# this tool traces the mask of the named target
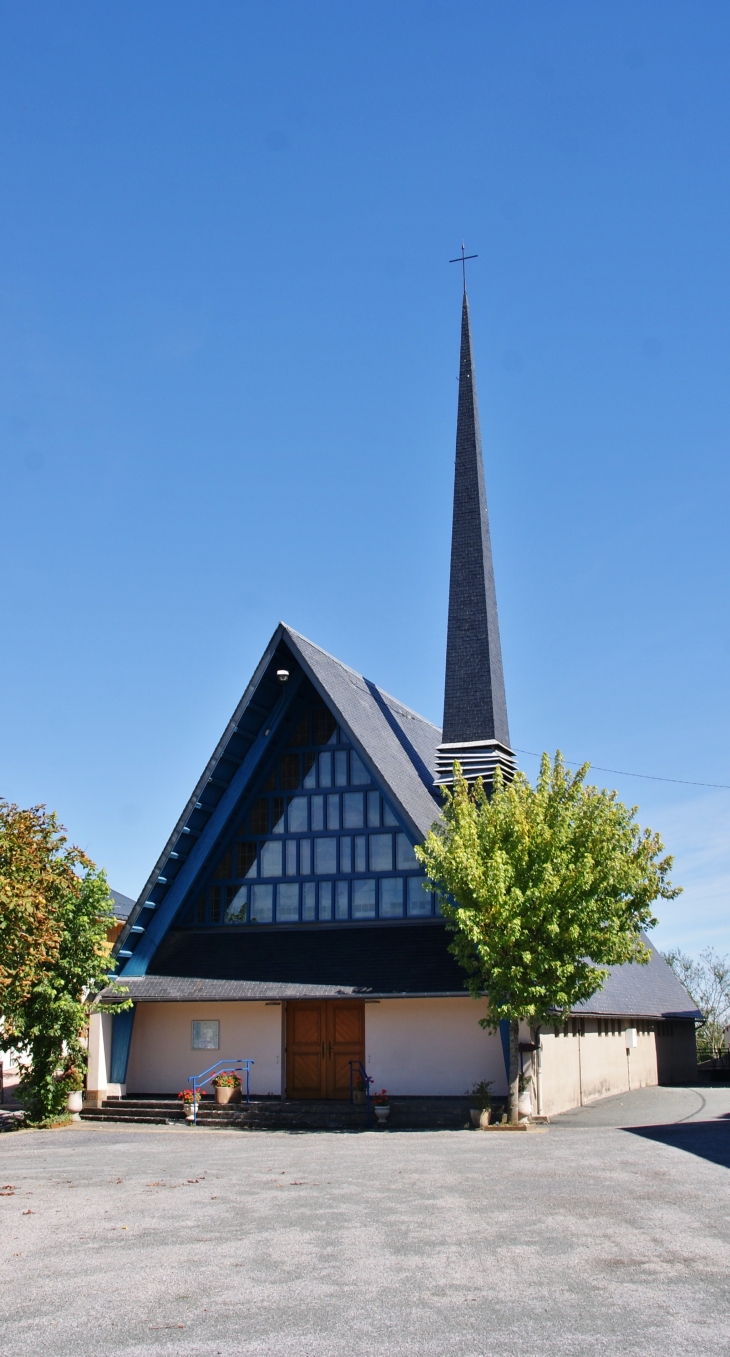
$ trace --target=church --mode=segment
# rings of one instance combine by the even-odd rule
[[[364,1067],[375,1087],[403,1100],[461,1098],[478,1081],[489,1080],[495,1095],[507,1094],[504,1035],[479,1026],[488,1006],[466,993],[464,973],[447,949],[451,937],[413,851],[439,815],[441,787],[450,783],[457,758],[468,778],[490,782],[497,765],[508,779],[516,769],[509,733],[466,289],[463,294],[443,731],[284,623],[279,625],[115,942],[114,975],[134,1004],[123,1012],[93,1016],[90,1033],[87,1105],[100,1107],[115,1099],[174,1094],[217,1061],[252,1060],[251,1096],[287,1100],[349,1100],[352,1068]],[[533,1115],[548,1115],[630,1087],[689,1080],[696,1074],[695,1025],[703,1018],[667,964],[653,949],[650,965],[615,967],[604,987],[563,1025],[520,1033],[524,1079]]]

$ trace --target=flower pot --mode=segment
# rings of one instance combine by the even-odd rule
[[[379,1124],[384,1125],[387,1121],[390,1114],[390,1105],[376,1105],[374,1109],[376,1118]]]
[[[479,1124],[480,1128],[485,1129],[491,1124],[491,1109],[485,1109],[480,1112]]]
[[[532,1115],[532,1097],[531,1090],[527,1090],[519,1094],[518,1103],[518,1115],[521,1117],[528,1117]]]
[[[352,1096],[354,1105],[366,1105],[366,1094],[364,1090],[359,1090],[355,1089]]]
[[[472,1125],[476,1127],[480,1125],[481,1109],[477,1108],[470,1108],[470,1117]]]
[[[193,1103],[184,1103],[184,1114],[187,1121],[192,1122],[194,1121],[195,1111]]]
[[[83,1094],[81,1090],[76,1090],[69,1093],[67,1097],[67,1109],[71,1114],[71,1119],[75,1121],[80,1120],[80,1115],[83,1105]]]
[[[229,1103],[235,1092],[235,1088],[231,1086],[215,1086],[215,1100],[218,1105],[225,1105]]]

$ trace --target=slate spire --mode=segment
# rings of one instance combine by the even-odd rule
[[[469,780],[481,775],[489,783],[498,762],[509,779],[514,772],[514,758],[510,746],[504,682],[473,359],[468,298],[463,294],[448,624],[443,733],[438,759],[437,784],[452,782],[453,761],[457,758]]]

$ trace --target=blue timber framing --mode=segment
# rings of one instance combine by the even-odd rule
[[[126,962],[120,978],[145,975],[156,949],[172,923],[177,912],[217,843],[250,780],[268,749],[301,684],[303,674],[300,670],[289,679],[273,708],[264,732],[259,733],[175,880],[158,907],[132,955]]]
[[[113,1015],[111,1067],[111,1082],[117,1084],[126,1084],[128,1064],[136,1006]]]

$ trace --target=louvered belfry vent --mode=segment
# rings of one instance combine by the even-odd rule
[[[510,744],[476,389],[467,293],[463,295],[447,646],[443,733],[438,752],[436,785],[450,785],[453,781],[453,764],[457,760],[469,782],[480,776],[490,785],[497,764],[508,781],[514,775],[515,759]]]

